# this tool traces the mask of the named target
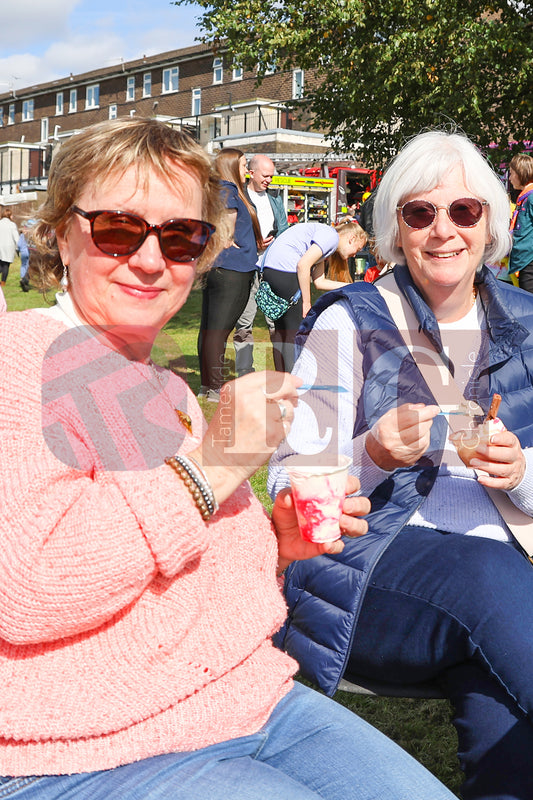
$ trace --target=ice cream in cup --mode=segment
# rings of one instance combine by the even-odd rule
[[[459,456],[466,466],[470,466],[470,461],[474,456],[477,450],[481,444],[490,443],[491,436],[506,429],[499,417],[492,420],[486,420],[475,428],[458,431],[450,435],[450,440],[455,446]]]
[[[490,443],[491,437],[497,433],[506,430],[505,426],[501,420],[496,416],[501,400],[501,395],[495,394],[486,418],[482,423],[472,428],[457,431],[451,434],[449,438],[456,448],[459,456],[466,466],[470,466],[470,460],[474,457],[476,452],[480,445]]]
[[[339,522],[345,497],[348,470],[352,462],[348,456],[340,455],[336,463],[331,465],[299,466],[301,465],[287,466],[300,532],[304,540],[315,542],[324,542],[338,540],[341,536]]]

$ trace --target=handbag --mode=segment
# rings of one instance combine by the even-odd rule
[[[421,374],[432,392],[437,404],[443,409],[450,428],[454,432],[466,427],[465,418],[470,420],[472,415],[483,415],[483,411],[475,401],[465,399],[458,385],[443,363],[438,364],[432,359],[416,359],[415,351],[427,351],[428,347],[437,352],[422,331],[412,308],[397,286],[393,273],[389,273],[374,284],[387,304],[390,313],[409,351],[414,359]],[[533,563],[533,519],[514,504],[504,491],[484,486],[485,490],[513,535],[525,552],[530,562]],[[451,419],[448,413],[452,407],[465,412],[455,415]],[[444,382],[439,372],[445,367],[448,380]],[[434,390],[440,389],[442,393],[437,397]]]
[[[262,255],[259,267],[260,282],[255,297],[256,303],[260,310],[270,319],[275,321],[281,318],[288,310],[291,306],[296,304],[301,296],[301,291],[300,289],[288,300],[277,295],[272,289],[269,283],[264,279],[263,270],[266,255],[272,244],[272,242]]]
[[[291,306],[296,304],[302,292],[299,290],[288,300],[277,295],[272,289],[269,283],[263,278],[261,270],[260,282],[255,296],[256,304],[267,317],[274,321],[280,319],[288,310]]]

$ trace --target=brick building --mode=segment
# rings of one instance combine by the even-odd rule
[[[271,155],[279,167],[290,161],[319,162],[329,147],[321,133],[308,131],[311,120],[305,116],[300,118],[289,109],[290,101],[303,98],[313,76],[298,69],[282,72],[272,71],[257,87],[255,73],[234,66],[227,51],[216,54],[205,44],[142,58],[41,84],[0,93],[0,195],[46,186],[46,176],[53,150],[65,138],[94,122],[125,115],[152,116],[189,131],[210,153],[222,146],[237,146],[247,153],[262,152]]]

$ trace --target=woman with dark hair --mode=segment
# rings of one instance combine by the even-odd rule
[[[245,193],[246,157],[238,148],[223,148],[215,158],[215,169],[221,181],[221,193],[226,207],[231,229],[231,237],[206,276],[203,288],[201,323],[198,340],[198,351],[200,363],[201,385],[199,396],[218,403],[220,388],[227,378],[224,355],[227,339],[247,304],[256,267],[258,246],[262,241],[259,223],[255,210]]]
[[[515,208],[511,220],[511,230],[513,243],[509,259],[509,274],[518,273],[518,281],[519,287],[533,293],[533,156],[523,153],[514,156],[509,165],[509,179],[514,189],[519,190]]]

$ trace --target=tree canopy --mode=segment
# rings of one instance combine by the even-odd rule
[[[303,106],[315,116],[317,127],[328,132],[339,150],[352,153],[360,142],[366,161],[380,165],[409,137],[428,127],[456,126],[484,148],[494,145],[492,153],[509,158],[509,141],[517,141],[516,149],[533,137],[533,0],[335,0],[211,0],[194,0],[202,9],[199,40],[216,48],[227,48],[234,62],[248,69],[256,68],[259,82],[267,69],[291,69],[297,67],[315,72],[316,80],[306,86]],[[193,0],[175,0],[175,5],[187,5]]]

